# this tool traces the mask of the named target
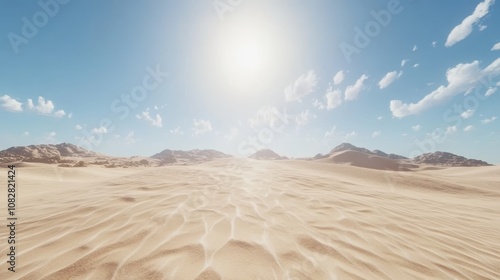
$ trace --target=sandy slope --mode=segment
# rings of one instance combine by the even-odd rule
[[[376,170],[327,163],[300,161],[268,161],[224,159],[200,165],[118,169],[97,168],[62,168],[41,164],[30,164],[18,169],[19,200],[18,265],[16,274],[7,271],[5,261],[0,262],[0,279],[410,279],[500,279],[500,167],[424,169],[414,172],[400,172]],[[5,230],[3,228],[0,255],[6,256]],[[5,220],[5,208],[1,208],[0,219]]]

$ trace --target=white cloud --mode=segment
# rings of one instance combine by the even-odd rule
[[[400,118],[420,113],[449,98],[458,94],[466,92],[472,88],[475,88],[480,82],[480,80],[486,77],[492,78],[500,74],[500,57],[482,70],[479,66],[479,62],[475,61],[471,63],[459,64],[452,68],[448,69],[446,74],[448,85],[444,86],[442,85],[427,95],[422,99],[416,103],[406,104],[399,100],[391,100],[390,107],[393,116]]]
[[[316,86],[318,81],[315,73],[312,69],[305,74],[301,75],[296,81],[288,86],[285,90],[285,96],[286,102],[299,101],[303,97],[313,92]]]
[[[479,31],[482,31],[486,29],[488,27],[485,25],[479,25]]]
[[[462,112],[460,115],[463,119],[467,119],[473,116],[473,115],[475,111],[470,109],[467,110]]]
[[[447,135],[457,132],[457,126],[448,126],[446,131],[445,134],[446,135]]]
[[[415,68],[419,67],[419,64],[417,63],[412,66]]]
[[[27,131],[22,134],[25,136],[29,136],[30,134],[31,133]]]
[[[345,77],[345,75],[343,71],[341,70],[342,71],[338,71],[335,75],[333,79],[334,83],[334,85],[338,85],[338,84],[342,83]]]
[[[331,129],[325,132],[325,137],[324,135],[325,140],[331,139],[335,137],[336,133],[336,126],[333,126]]]
[[[356,100],[359,94],[364,88],[364,81],[369,78],[364,73],[355,83],[354,85],[350,85],[346,88],[345,93],[345,100],[349,101],[354,100]]]
[[[496,116],[492,116],[494,117],[484,119],[480,121],[484,124],[487,124],[492,122],[498,118]]]
[[[321,110],[325,109],[325,105],[321,102],[319,100],[315,99],[313,102],[313,106],[319,108],[317,109]]]
[[[413,128],[412,129],[415,131],[419,131],[421,129],[421,125],[416,125],[411,127]]]
[[[130,145],[135,143],[136,141],[136,139],[134,137],[135,134],[134,131],[130,131],[123,140],[126,145]]]
[[[0,107],[4,108],[5,110],[15,112],[19,112],[23,111],[22,107],[22,103],[17,101],[17,100],[7,95],[5,95],[0,97]]]
[[[195,118],[193,121],[194,123],[194,127],[191,129],[194,131],[195,135],[207,133],[206,132],[212,131],[212,126],[209,120],[201,120],[197,121]]]
[[[379,130],[380,131],[376,131],[372,133],[372,138],[375,138],[381,135],[381,131]]]
[[[474,126],[470,125],[469,125],[465,127],[464,130],[465,132],[469,132],[473,130],[474,128]]]
[[[184,135],[184,132],[180,129],[182,128],[178,127],[173,130],[170,130],[170,134],[171,133],[175,135]]]
[[[104,134],[108,133],[108,131],[106,127],[102,126],[101,127],[92,129],[92,132],[95,133],[100,134]]]
[[[75,127],[76,130],[81,130],[83,127],[77,124]]]
[[[433,41],[432,43],[432,47],[436,47],[437,41]]]
[[[354,131],[347,133],[342,132],[337,130],[336,126],[333,126],[331,129],[325,132],[324,138],[326,141],[329,140],[337,138],[341,138],[348,139],[357,136],[357,133]]]
[[[232,127],[227,135],[224,136],[225,140],[228,141],[232,141],[238,134],[238,128],[234,127]]]
[[[410,61],[407,59],[403,59],[401,62],[401,67],[403,67],[406,63],[406,62]]]
[[[295,120],[298,126],[302,126],[307,124],[308,123],[314,118],[315,118],[315,115],[311,114],[309,110],[306,110],[297,115]]]
[[[73,115],[73,113],[70,113],[68,116],[69,119],[71,119]]]
[[[55,106],[51,100],[46,101],[44,97],[40,96],[39,96],[37,101],[39,102],[35,106],[32,99],[28,99],[27,105],[28,109],[33,110],[43,115],[53,116],[59,118],[63,117],[65,114],[64,110],[61,110],[55,111]]]
[[[329,88],[328,91],[325,96],[327,101],[327,109],[330,110],[331,110],[341,105],[343,100],[342,99],[342,92],[339,90],[338,89],[332,90],[332,88]]]
[[[491,87],[486,91],[485,96],[486,96],[488,97],[492,95],[496,92],[497,88],[495,87],[493,88]]]
[[[352,138],[357,136],[358,134],[357,135],[356,131],[352,131],[352,132],[347,133],[345,136],[346,139]]]
[[[265,106],[257,111],[255,118],[249,118],[248,122],[251,128],[255,129],[260,126],[264,126],[272,128],[280,129],[284,125],[288,124],[288,120],[289,118],[293,119],[294,118],[284,112],[280,113],[276,107],[272,106]]]
[[[379,116],[378,118],[377,116],[377,120],[382,120],[383,118],[383,116]]]
[[[412,50],[413,52],[417,50],[417,48],[418,50],[417,45],[414,45],[413,49]]]
[[[160,115],[158,114],[156,114],[155,118],[150,117],[149,108],[147,108],[146,111],[142,112],[141,114],[137,114],[136,117],[137,119],[144,120],[148,122],[153,126],[158,127],[162,127],[162,119]]]
[[[488,14],[489,7],[494,3],[494,0],[485,0],[477,5],[473,13],[465,18],[459,25],[455,26],[449,34],[447,40],[445,44],[446,47],[450,47],[457,43],[457,42],[461,41],[471,34],[473,25],[477,23],[481,18]]]
[[[491,49],[491,51],[493,51],[500,50],[500,42],[496,43]]]
[[[387,87],[391,84],[402,75],[397,75],[399,74],[395,71],[391,71],[393,72],[388,72],[378,83],[380,89],[383,89]],[[400,72],[401,74],[403,73],[401,72]]]

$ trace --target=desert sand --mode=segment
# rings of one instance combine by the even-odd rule
[[[363,168],[344,164],[298,160],[267,161],[227,158],[190,166],[107,168],[97,166],[65,168],[53,164],[25,163],[18,167],[18,261],[15,273],[9,272],[4,260],[0,265],[0,279],[316,279],[500,279],[500,166],[443,168],[423,167],[405,172]],[[0,253],[5,258],[7,252],[6,239],[2,238]],[[1,210],[0,219],[6,221],[6,211]]]

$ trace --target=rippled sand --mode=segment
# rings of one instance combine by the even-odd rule
[[[63,168],[41,164],[31,164],[18,168],[19,209],[18,214],[18,265],[16,274],[7,271],[5,229],[2,234],[0,279],[345,279],[500,279],[500,167],[429,169],[422,168],[415,172],[384,171],[327,163],[300,161],[263,161],[240,159],[225,159],[199,165],[149,168],[108,169],[95,167],[81,168]],[[1,210],[0,217],[5,222],[5,211]]]

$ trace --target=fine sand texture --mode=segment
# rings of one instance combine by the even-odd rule
[[[97,166],[64,168],[49,164],[27,163],[17,168],[18,207],[17,212],[16,273],[7,271],[7,227],[1,226],[0,279],[315,279],[500,279],[500,167],[440,168],[422,167],[403,172],[333,163],[301,160],[261,160],[225,158],[197,165],[185,166],[106,168]],[[0,219],[6,223],[6,208],[3,202]]]

